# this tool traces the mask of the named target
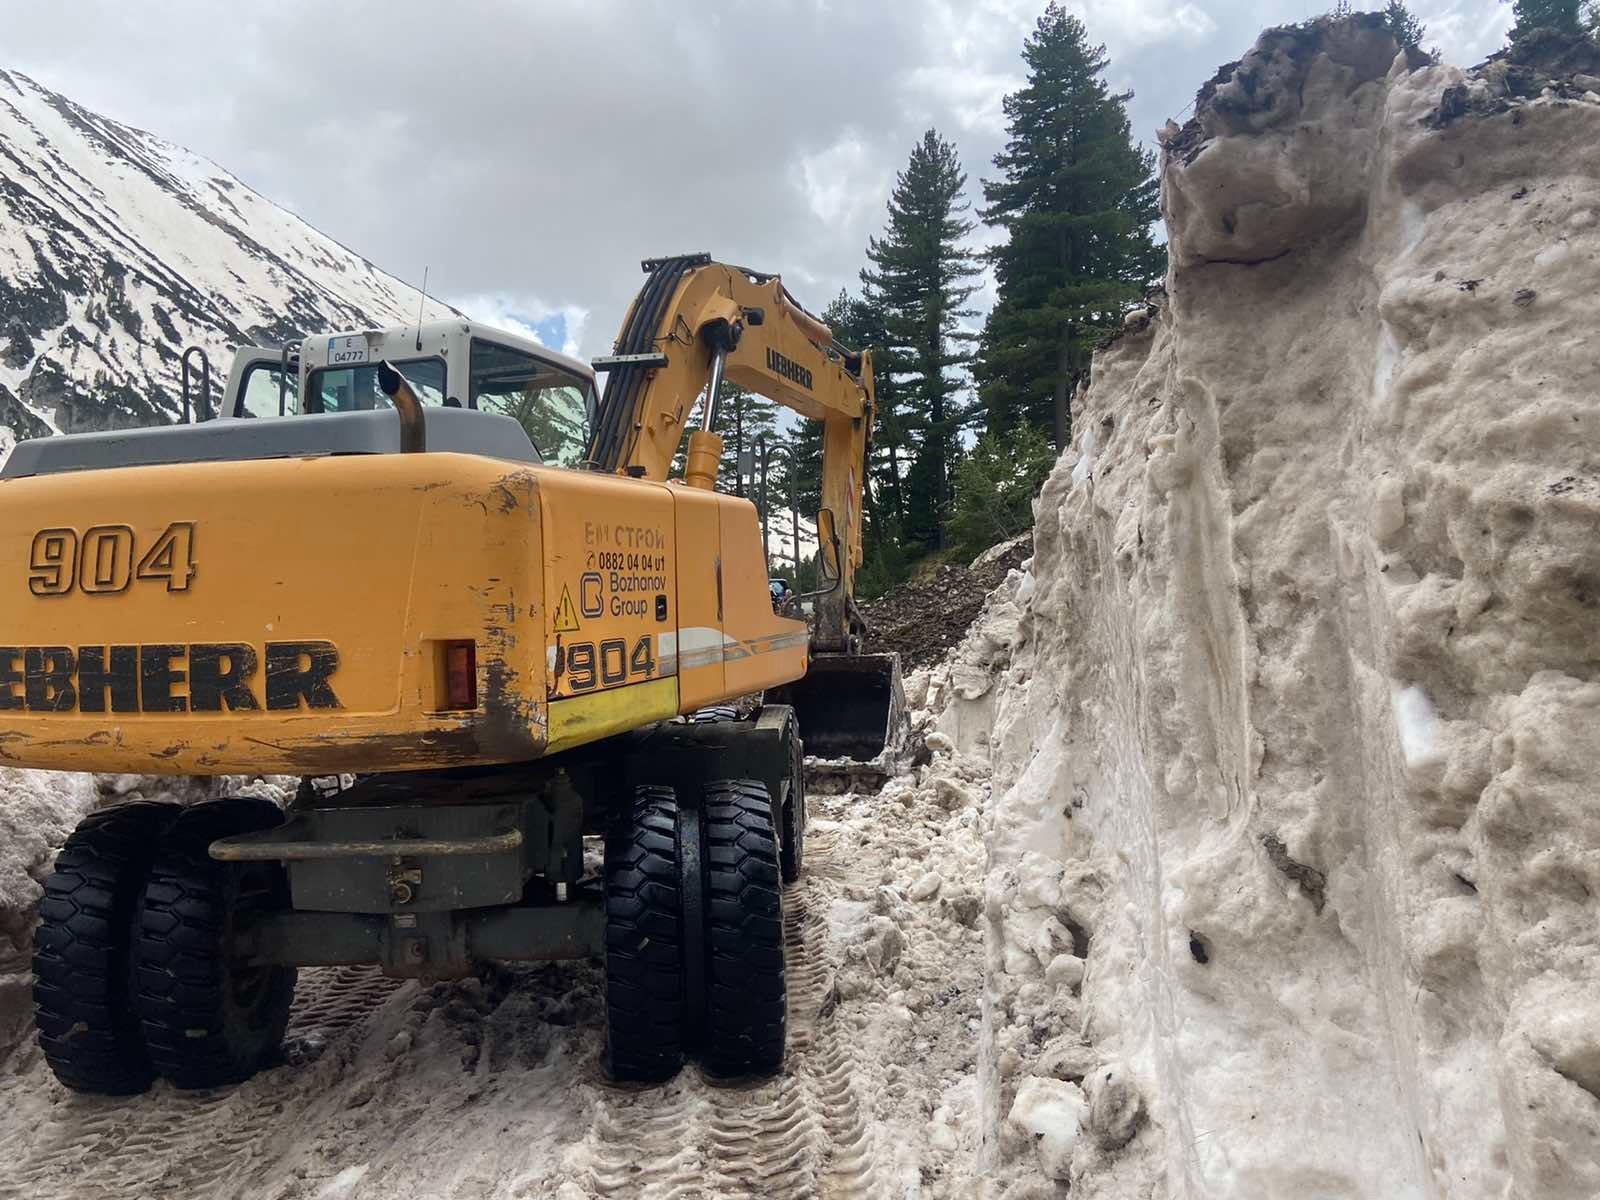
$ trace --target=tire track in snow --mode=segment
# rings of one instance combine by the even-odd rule
[[[603,1197],[637,1197],[641,1200],[673,1200],[702,1194],[705,1180],[704,1155],[700,1138],[692,1136],[702,1122],[703,1098],[690,1092],[686,1075],[663,1088],[621,1094],[619,1089],[607,1088],[598,1096],[597,1112],[587,1137],[588,1183],[593,1194]]]
[[[285,1113],[327,1085],[324,1076],[306,1066],[332,1046],[358,1042],[400,984],[371,968],[333,968],[302,971],[285,1047],[291,1066],[265,1072],[239,1087],[183,1092],[159,1082],[148,1094],[120,1099],[74,1094],[50,1082],[40,1054],[31,1048],[21,1054],[32,1066],[0,1086],[0,1105],[14,1089],[56,1092],[41,1123],[12,1131],[0,1144],[0,1159],[7,1161],[12,1190],[0,1193],[44,1200],[53,1197],[235,1195],[241,1183],[274,1159],[286,1122]]]
[[[319,970],[301,970],[296,1002],[285,1037],[284,1056],[291,1065],[301,1065],[318,1059],[330,1042],[365,1020],[405,982],[383,975],[375,966],[341,966]]]
[[[776,1079],[733,1083],[713,1082],[691,1065],[671,1084],[652,1089],[599,1088],[597,1115],[582,1150],[588,1164],[583,1180],[595,1195],[660,1200],[683,1197],[759,1195],[774,1200],[809,1200],[814,1197],[872,1197],[879,1194],[873,1142],[852,1050],[835,1021],[836,997],[827,910],[837,892],[832,832],[819,832],[809,841],[806,874],[784,893],[786,967],[790,999],[788,1056],[784,1073]]]

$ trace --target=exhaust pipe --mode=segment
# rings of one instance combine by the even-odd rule
[[[393,403],[400,420],[400,453],[417,453],[426,451],[426,439],[423,406],[409,382],[385,360],[379,363],[377,374],[378,387]]]

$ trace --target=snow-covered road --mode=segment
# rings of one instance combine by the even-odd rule
[[[144,1097],[109,1099],[73,1094],[52,1080],[28,1032],[0,1061],[0,1196],[53,1197],[423,1197],[934,1196],[970,1194],[961,1179],[971,1159],[976,1035],[982,964],[975,881],[983,860],[973,808],[949,799],[976,800],[970,780],[940,790],[903,777],[878,796],[815,797],[805,877],[785,894],[791,1005],[790,1059],[781,1078],[753,1084],[717,1087],[692,1066],[665,1087],[615,1087],[602,1074],[601,969],[586,963],[496,967],[476,979],[430,985],[389,980],[368,967],[303,970],[283,1063],[238,1088],[188,1094],[160,1083]]]

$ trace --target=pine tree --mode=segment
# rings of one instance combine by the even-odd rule
[[[1054,465],[1056,453],[1049,437],[1037,426],[1024,422],[1010,431],[989,431],[980,436],[958,470],[955,508],[951,526],[954,543],[964,556],[971,556],[1028,530],[1033,524],[1032,500]]]
[[[749,495],[751,488],[742,484],[737,475],[741,453],[747,450],[753,451],[758,437],[764,435],[769,443],[775,442],[778,431],[778,408],[774,402],[724,381],[716,431],[724,438],[724,451],[720,475],[722,490]]]
[[[904,510],[901,464],[909,459],[907,426],[896,385],[896,366],[901,360],[890,345],[883,309],[864,298],[854,297],[843,290],[822,313],[837,342],[852,350],[871,350],[874,356],[875,419],[871,437],[867,479],[869,516],[880,516],[903,524]],[[802,489],[808,496],[820,482],[820,471],[815,483],[808,477],[802,477]],[[820,429],[816,449],[820,460]]]
[[[1101,77],[1110,64],[1103,46],[1090,46],[1083,23],[1052,1],[1023,47],[1029,81],[1003,101],[1010,138],[994,162],[1002,178],[985,182],[983,220],[1006,231],[1008,241],[991,252],[999,295],[984,328],[976,374],[991,428],[1005,429],[1027,419],[1052,430],[1058,448],[1068,443],[1070,397],[1087,376],[1093,346],[1121,320],[1122,309],[1164,271],[1165,251],[1153,242],[1149,226],[1159,216],[1154,157],[1133,144],[1126,106],[1133,93],[1112,94]]]
[[[1398,44],[1403,48],[1420,49],[1422,40],[1426,33],[1426,26],[1415,17],[1402,0],[1389,0],[1384,14],[1388,28]]]
[[[877,370],[880,400],[891,456],[901,444],[913,449],[913,459],[902,480],[899,461],[894,462],[894,486],[905,490],[901,508],[905,536],[932,551],[944,545],[960,426],[971,414],[956,398],[965,385],[960,370],[971,361],[971,335],[961,331],[962,320],[975,314],[963,306],[974,290],[979,261],[963,244],[974,228],[963,193],[966,181],[955,147],[930,128],[912,152],[906,169],[898,173],[888,206],[888,221],[882,238],[870,238],[867,253],[871,266],[861,272],[867,311],[881,314],[885,339]],[[882,381],[893,376],[893,405],[882,404]]]
[[[1583,0],[1514,0],[1515,25],[1510,33],[1511,40],[1516,41],[1537,30],[1553,30],[1564,33],[1579,33],[1586,25]]]

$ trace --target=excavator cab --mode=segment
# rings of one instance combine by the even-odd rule
[[[543,465],[577,467],[598,405],[594,371],[584,364],[517,335],[469,321],[448,320],[407,327],[316,336],[279,349],[243,347],[236,351],[220,412],[238,420],[356,412],[392,408],[392,402],[379,383],[380,365],[385,362],[402,374],[423,407],[473,410],[509,416],[523,428]]]

